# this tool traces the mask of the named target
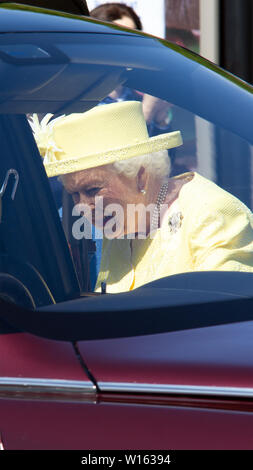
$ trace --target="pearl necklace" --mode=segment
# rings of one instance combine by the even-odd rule
[[[160,208],[163,203],[164,203],[168,190],[168,186],[169,184],[170,183],[166,182],[161,187],[156,201],[154,210],[152,216],[151,224],[151,228],[150,232],[151,232],[157,229],[158,227],[160,216]]]

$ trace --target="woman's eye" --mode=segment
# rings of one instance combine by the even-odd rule
[[[77,203],[79,202],[80,198],[79,193],[77,192],[75,192],[70,195],[72,196],[74,203],[78,204]]]
[[[91,188],[87,190],[86,189],[86,194],[89,196],[94,196],[99,192],[101,188],[99,187],[95,187]]]

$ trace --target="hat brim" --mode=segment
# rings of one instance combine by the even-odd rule
[[[183,142],[180,130],[152,137],[145,141],[130,145],[123,148],[114,149],[105,152],[71,158],[63,160],[59,160],[45,164],[46,174],[50,177],[76,172],[109,164],[119,161],[162,150],[169,149],[180,146]]]

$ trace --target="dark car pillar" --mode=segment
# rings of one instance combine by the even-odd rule
[[[252,29],[253,17],[253,4],[252,0],[220,0],[220,65],[224,68],[237,75],[248,82],[253,83],[253,33]]]

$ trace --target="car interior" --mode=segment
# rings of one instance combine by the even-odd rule
[[[71,234],[71,201],[67,194],[63,194],[61,219],[28,120],[34,112],[40,117],[49,112],[56,116],[85,111],[97,105],[112,91],[120,85],[163,99],[172,106],[172,130],[182,130],[184,146],[171,153],[174,175],[193,169],[199,170],[251,207],[253,202],[251,181],[252,135],[249,122],[245,125],[245,110],[249,109],[247,85],[238,82],[243,111],[235,116],[230,115],[226,107],[232,108],[238,97],[233,98],[233,87],[236,79],[225,72],[219,72],[210,64],[203,66],[195,55],[177,46],[166,47],[163,42],[127,33],[117,36],[117,46],[112,48],[115,39],[112,35],[97,34],[83,34],[46,33],[20,33],[18,45],[15,35],[3,35],[0,42],[0,139],[1,143],[0,184],[1,217],[0,224],[0,299],[28,309],[22,316],[23,327],[33,311],[41,315],[54,311],[54,321],[58,320],[59,312],[66,312],[66,324],[74,310],[81,322],[81,314],[86,312],[90,322],[101,320],[103,312],[112,314],[117,334],[123,329],[116,319],[118,311],[126,309],[124,299],[127,298],[127,311],[139,312],[138,322],[131,317],[124,324],[124,332],[151,331],[147,309],[164,312],[169,306],[196,304],[249,298],[252,294],[252,275],[248,273],[188,273],[159,280],[127,294],[105,295],[91,292],[89,274],[89,254],[95,246],[89,240],[75,241]],[[225,104],[218,112],[212,101],[217,94],[217,89]],[[67,326],[61,338],[78,336],[77,325],[73,334]],[[17,324],[17,315],[12,311],[10,320]],[[151,55],[143,54],[143,40]],[[164,318],[158,329],[165,328]],[[243,155],[243,166],[237,155]],[[103,332],[108,330],[103,319]]]

